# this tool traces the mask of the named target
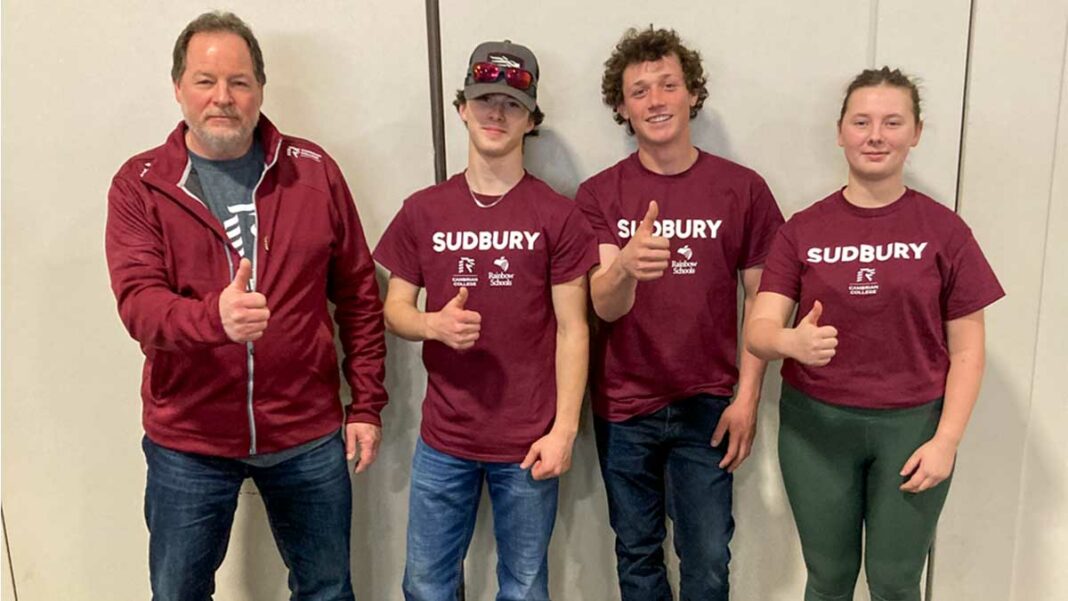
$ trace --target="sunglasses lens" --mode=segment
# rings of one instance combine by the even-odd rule
[[[533,78],[532,74],[528,71],[515,68],[510,68],[505,71],[505,78],[508,85],[514,88],[522,90],[527,90],[531,85]]]
[[[481,62],[475,64],[472,68],[472,74],[473,78],[476,82],[485,83],[494,82],[499,78],[500,74],[499,68],[491,63]]]

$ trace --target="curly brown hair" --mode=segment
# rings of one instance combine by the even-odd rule
[[[528,137],[536,137],[538,134],[538,126],[543,122],[545,115],[541,110],[539,106],[536,105],[534,110],[530,116],[534,125],[534,129],[524,135],[524,139]],[[458,111],[461,105],[466,104],[467,100],[462,89],[458,89],[452,104]]]
[[[648,29],[640,30],[632,27],[626,31],[609,58],[604,64],[605,68],[602,80],[602,94],[604,103],[612,108],[615,121],[620,124],[626,124],[628,133],[633,135],[634,131],[629,122],[618,111],[618,107],[624,102],[623,87],[623,72],[629,65],[652,61],[656,61],[673,54],[679,59],[682,69],[687,90],[697,97],[697,102],[690,110],[690,119],[696,117],[708,95],[707,82],[699,53],[686,47],[673,29],[654,29],[651,24]]]
[[[915,122],[918,126],[921,120],[921,100],[916,80],[896,68],[891,70],[888,66],[884,66],[880,69],[866,69],[856,76],[848,86],[841,107],[838,125],[840,127],[845,114],[850,96],[857,90],[861,88],[885,85],[905,90],[910,94]]]

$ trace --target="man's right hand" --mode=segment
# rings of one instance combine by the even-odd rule
[[[647,212],[640,223],[631,239],[620,252],[617,259],[625,272],[632,278],[638,281],[650,281],[662,277],[669,264],[670,256],[670,241],[663,237],[653,235],[654,223],[658,215],[658,206],[655,200],[650,202]]]
[[[810,311],[798,324],[793,330],[793,347],[788,354],[800,363],[811,366],[823,366],[828,364],[836,353],[838,330],[832,326],[820,326],[818,322],[822,314],[822,304],[817,300]]]
[[[456,350],[464,350],[472,347],[479,337],[480,331],[481,317],[478,312],[463,309],[468,297],[468,291],[466,287],[461,287],[457,295],[452,299],[439,311],[426,314],[427,338],[439,341]]]
[[[252,263],[246,258],[241,260],[233,281],[219,295],[219,308],[222,324],[227,335],[233,342],[244,343],[259,339],[267,327],[270,314],[265,296],[257,292],[248,292],[252,271]]]

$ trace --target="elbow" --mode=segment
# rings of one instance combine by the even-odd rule
[[[609,323],[614,322],[628,313],[633,305],[633,298],[629,306],[622,307],[609,302],[600,295],[593,293],[591,297],[594,312],[597,317],[604,322]]]
[[[389,304],[387,303],[384,308],[383,313],[383,321],[386,331],[394,335],[398,335],[397,326],[397,321],[395,313],[391,308]]]

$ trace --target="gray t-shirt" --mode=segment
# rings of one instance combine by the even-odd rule
[[[192,169],[186,185],[200,199],[222,223],[231,244],[240,256],[253,260],[257,233],[256,213],[253,193],[264,169],[265,153],[257,139],[245,155],[236,159],[219,161],[207,159],[189,151]],[[239,459],[245,463],[257,467],[270,467],[318,447],[340,434],[332,432],[324,436],[291,448],[272,453],[259,454]]]
[[[220,221],[231,244],[241,257],[253,258],[257,232],[256,215],[253,191],[264,169],[264,150],[257,140],[244,156],[230,160],[210,160],[189,152],[193,170],[190,180],[194,175],[201,191],[200,198]]]

